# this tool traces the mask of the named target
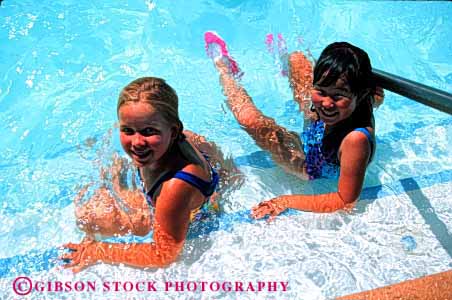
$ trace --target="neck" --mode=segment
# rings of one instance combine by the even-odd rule
[[[169,170],[173,169],[174,165],[178,163],[177,155],[175,155],[175,151],[178,151],[171,146],[163,156],[158,160],[148,165],[144,166],[140,168],[143,178],[147,178],[151,181],[153,181]]]

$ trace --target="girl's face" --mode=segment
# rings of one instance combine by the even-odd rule
[[[352,93],[349,85],[343,78],[339,78],[335,83],[329,86],[322,86],[314,85],[314,87],[311,91],[312,100],[313,104],[321,119],[326,125],[334,125],[351,116],[356,107],[357,97]]]
[[[118,113],[120,126],[120,138],[121,144],[125,152],[130,156],[137,167],[150,166],[162,158],[169,148],[173,139],[176,137],[177,128],[174,126],[170,126],[160,113],[156,112],[150,104],[142,102],[128,102],[121,106]]]

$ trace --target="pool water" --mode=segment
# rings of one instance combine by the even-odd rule
[[[337,182],[324,179],[306,183],[286,174],[271,161],[239,126],[225,104],[217,73],[205,53],[203,35],[206,30],[215,30],[227,41],[229,50],[244,72],[242,83],[261,110],[291,130],[301,132],[302,120],[285,77],[281,76],[279,60],[267,50],[266,35],[282,33],[290,50],[309,50],[315,58],[325,46],[334,41],[348,41],[366,50],[374,67],[450,92],[452,88],[452,40],[452,6],[449,2],[361,1],[296,1],[220,0],[182,2],[139,0],[108,3],[101,1],[5,1],[0,4],[0,48],[0,123],[2,134],[0,171],[0,299],[17,298],[11,286],[16,277],[26,275],[36,281],[155,281],[162,286],[165,281],[254,282],[289,282],[288,291],[267,292],[200,291],[192,292],[158,291],[153,293],[84,291],[34,293],[26,299],[99,299],[132,298],[181,299],[328,299],[452,269],[452,155],[452,117],[387,91],[385,102],[376,112],[377,152],[367,172],[361,200],[352,213],[315,214],[304,212],[291,212],[270,223],[252,221],[248,215],[250,207],[263,200],[287,193],[316,193],[334,190]],[[180,100],[180,115],[186,127],[216,142],[227,155],[232,156],[246,178],[243,186],[223,200],[224,213],[206,235],[194,235],[189,239],[179,260],[168,268],[144,271],[120,266],[98,265],[76,275],[54,268],[55,248],[69,241],[78,241],[84,236],[75,226],[73,199],[82,185],[99,181],[99,168],[109,164],[112,153],[121,152],[116,126],[116,103],[119,90],[132,79],[147,75],[163,77],[177,90]]]

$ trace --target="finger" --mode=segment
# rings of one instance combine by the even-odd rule
[[[258,206],[255,206],[251,208],[251,213],[252,215],[258,212],[259,208]]]
[[[61,259],[62,263],[63,261],[63,265],[64,265],[68,264],[72,262],[72,260],[68,259]]]
[[[272,204],[271,200],[268,200],[266,201],[261,202],[257,205],[260,206],[271,206]]]
[[[77,256],[73,253],[65,253],[58,257],[59,260],[72,260]]]
[[[94,241],[94,240],[93,236],[89,235],[87,235],[82,239],[81,243],[90,243]]]
[[[62,266],[65,269],[67,269],[75,267],[79,265],[79,262],[77,261],[71,260],[73,261],[71,261],[67,263]]]
[[[270,215],[267,221],[267,223],[270,223],[274,221],[279,214],[279,212],[273,211]]]
[[[74,204],[77,208],[79,205],[82,201],[87,191],[90,186],[90,184],[87,184],[79,191],[77,195],[74,199]]]
[[[275,217],[274,215],[270,215],[268,219],[265,221],[268,223],[272,223],[274,221]]]
[[[250,214],[252,218],[257,219],[258,213],[259,212],[253,209],[251,212],[251,214]]]
[[[68,244],[64,244],[63,247],[64,248],[66,248],[70,250],[77,251],[80,247],[80,245],[79,244],[71,243],[66,243]]]
[[[259,212],[261,209],[259,206],[255,206],[251,208],[251,214],[253,215]]]
[[[252,206],[252,211],[260,210],[261,209],[270,208],[270,206],[268,202],[263,202],[259,203],[260,204],[254,206],[253,208]]]
[[[259,219],[263,218],[268,214],[270,213],[265,210],[259,209],[258,209],[254,211],[253,210],[252,217],[255,219]]]
[[[251,216],[253,219],[259,219],[262,217],[257,213],[252,213]]]

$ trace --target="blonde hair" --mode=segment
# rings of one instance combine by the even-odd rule
[[[117,106],[117,112],[119,115],[119,109],[125,104],[131,102],[142,102],[147,103],[153,107],[158,113],[160,113],[168,124],[177,126],[177,134],[173,144],[174,145],[169,147],[174,150],[178,149],[184,158],[193,163],[202,165],[202,162],[194,150],[190,143],[187,142],[183,133],[184,128],[183,124],[179,118],[178,109],[178,97],[174,89],[169,85],[163,79],[155,77],[142,77],[133,81],[123,88],[119,96]]]
[[[174,89],[169,85],[163,79],[155,77],[142,77],[133,81],[123,88],[119,96],[117,106],[117,114],[121,106],[129,102],[144,102],[150,104],[156,111],[160,113],[167,122],[171,125],[175,124],[178,128],[176,140],[179,141],[184,139],[183,130],[183,125],[179,118],[178,109],[178,97]]]

